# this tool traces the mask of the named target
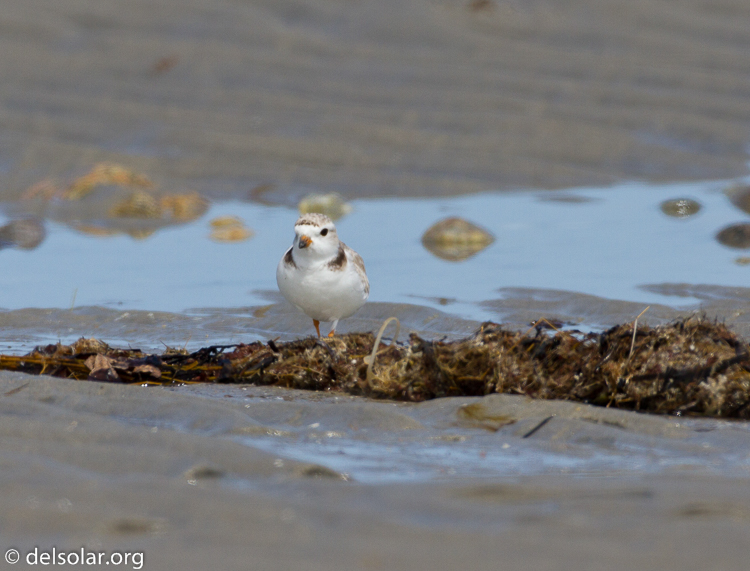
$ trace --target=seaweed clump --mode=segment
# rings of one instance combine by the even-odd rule
[[[101,341],[82,339],[69,346],[60,344],[37,348],[26,356],[0,356],[0,368],[79,379],[157,384],[204,382],[273,385],[298,389],[339,391],[378,398],[417,401],[449,396],[475,396],[498,392],[519,394],[534,398],[578,401],[598,405],[658,413],[750,418],[750,356],[747,345],[724,325],[699,316],[652,328],[631,323],[614,327],[602,333],[548,332],[540,326],[523,333],[509,330],[488,321],[472,336],[458,341],[426,340],[413,333],[406,343],[379,344],[375,359],[368,358],[376,341],[372,334],[354,333],[323,340],[312,337],[285,343],[275,342],[212,346],[191,353],[171,349],[160,355],[112,348]]]

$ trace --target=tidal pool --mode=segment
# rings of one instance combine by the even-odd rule
[[[665,282],[710,283],[721,285],[747,285],[747,271],[736,261],[741,252],[719,244],[714,236],[728,224],[748,218],[722,194],[727,182],[662,185],[629,184],[611,188],[544,192],[527,191],[488,193],[449,199],[361,200],[353,202],[354,211],[336,223],[344,240],[363,254],[373,286],[372,301],[423,301],[427,304],[457,300],[464,315],[479,315],[470,305],[494,297],[498,288],[517,287],[560,289],[618,299],[649,302],[656,298],[638,286]],[[275,266],[290,242],[297,213],[287,208],[240,202],[218,202],[198,222],[162,230],[140,241],[126,235],[95,237],[77,232],[62,223],[48,223],[48,238],[35,251],[7,250],[2,253],[9,269],[0,279],[6,308],[96,305],[178,312],[194,307],[229,307],[260,303],[265,290],[275,290]],[[421,236],[432,223],[447,216],[461,216],[486,228],[495,235],[495,243],[469,259],[457,262],[438,259],[421,245]],[[251,240],[237,243],[216,243],[209,240],[209,219],[228,215],[240,217],[257,234]],[[664,215],[660,203],[676,197],[691,197],[703,206],[697,214],[681,219]]]
[[[668,284],[707,284],[724,287],[742,287],[750,283],[750,270],[742,248],[725,246],[716,239],[722,228],[748,220],[748,214],[735,206],[725,193],[730,181],[661,185],[630,183],[608,188],[580,188],[561,191],[491,192],[454,198],[355,200],[352,212],[336,222],[341,237],[364,257],[371,284],[371,301],[425,306],[470,320],[502,319],[503,313],[489,303],[526,292],[569,292],[643,304],[690,305],[700,301],[690,293]],[[0,274],[1,306],[10,311],[25,308],[78,308],[96,306],[114,310],[183,313],[260,306],[279,300],[275,280],[275,266],[292,239],[297,212],[290,207],[236,201],[212,203],[207,213],[194,222],[161,229],[140,240],[125,234],[94,236],[75,230],[82,221],[69,213],[61,218],[52,199],[45,210],[46,239],[33,250],[6,248],[1,253],[6,271]],[[421,244],[422,234],[437,221],[456,215],[492,232],[495,242],[467,259],[452,262],[435,256]],[[248,240],[231,243],[212,242],[210,221],[223,216],[238,217],[255,235]],[[662,204],[674,199],[695,201],[700,207],[683,216],[669,216]],[[23,214],[19,203],[7,203],[4,208],[9,220]],[[83,220],[106,227],[108,220]]]

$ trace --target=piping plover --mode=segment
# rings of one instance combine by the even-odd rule
[[[363,306],[369,295],[369,283],[361,256],[339,240],[334,223],[328,216],[316,213],[301,215],[294,225],[295,235],[292,246],[287,250],[277,266],[276,277],[279,290],[288,301],[312,318],[317,332],[320,338],[319,321],[333,322],[329,337],[333,336],[339,320],[350,316]]]

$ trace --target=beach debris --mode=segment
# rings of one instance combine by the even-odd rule
[[[266,195],[273,192],[278,187],[274,184],[270,183],[262,183],[250,189],[247,193],[247,197],[250,201],[257,202],[261,204],[274,205],[273,200],[268,199]]]
[[[577,401],[596,405],[656,413],[750,419],[750,347],[724,325],[697,315],[653,328],[634,321],[597,333],[545,330],[534,327],[525,332],[508,330],[489,321],[470,337],[454,341],[435,341],[411,334],[407,342],[376,344],[372,333],[351,333],[324,340],[311,337],[283,343],[275,341],[208,346],[193,352],[169,349],[162,354],[146,354],[137,349],[116,349],[94,339],[81,339],[72,345],[56,344],[38,347],[25,356],[0,355],[0,369],[77,379],[163,385],[203,382],[271,385],[299,389],[343,392],[377,398],[414,401],[453,396],[478,396],[494,393],[520,394],[532,398]],[[481,409],[463,408],[459,419],[493,431],[512,421],[508,418],[483,418]],[[377,359],[370,358],[376,348]]]
[[[209,238],[218,242],[237,242],[246,240],[252,238],[254,235],[253,231],[245,226],[244,222],[239,217],[233,216],[223,216],[212,219],[210,222],[212,228]]]
[[[660,207],[663,213],[674,218],[687,218],[699,212],[701,208],[701,204],[694,200],[685,198],[669,199],[661,203]]]
[[[97,237],[110,237],[122,234],[118,229],[108,228],[98,225],[76,223],[71,225],[73,229],[84,234]]]
[[[716,238],[720,243],[731,248],[742,249],[750,248],[750,223],[738,223],[726,227],[716,234]]]
[[[61,193],[60,197],[67,200],[79,200],[87,195],[97,187],[111,185],[129,187],[154,188],[154,184],[149,178],[115,163],[102,162],[97,164],[86,174],[76,179]]]
[[[161,197],[159,203],[163,213],[172,219],[178,221],[189,221],[197,219],[201,216],[208,210],[209,204],[207,200],[197,192],[168,194]]]
[[[319,194],[314,193],[306,195],[299,203],[298,207],[300,214],[319,213],[324,214],[335,221],[350,213],[352,208],[339,194],[335,193]]]
[[[152,75],[159,75],[167,72],[171,69],[178,64],[180,57],[176,54],[172,54],[160,58],[151,66],[150,71]]]
[[[24,190],[19,198],[23,201],[39,199],[48,200],[55,198],[72,201],[81,199],[87,196],[96,188],[102,186],[112,186],[142,188],[154,188],[153,182],[147,177],[115,163],[102,162],[96,164],[85,174],[76,178],[67,185],[62,185],[50,178],[46,178]]]
[[[202,463],[193,466],[184,472],[183,476],[191,485],[195,485],[202,480],[216,480],[225,477],[227,474],[226,470],[217,465]]]
[[[467,259],[481,251],[494,242],[494,236],[486,230],[461,218],[451,217],[439,221],[430,227],[424,234],[422,238],[422,243],[425,248],[439,258],[451,261],[461,261]]]
[[[61,190],[54,180],[50,178],[45,178],[25,189],[21,194],[19,198],[22,201],[30,201],[38,199],[45,200],[49,200],[60,194]]]
[[[157,199],[153,194],[140,190],[134,190],[129,197],[113,206],[108,213],[110,217],[117,218],[162,219],[167,219],[182,222],[193,220],[201,216],[208,208],[208,202],[197,193],[175,194],[169,194]]]
[[[34,249],[40,245],[46,237],[46,233],[44,225],[39,219],[32,218],[21,219],[13,220],[0,228],[0,248],[13,247],[28,250]]]
[[[733,205],[744,212],[750,214],[750,185],[746,184],[734,184],[725,190],[724,193]]]
[[[598,200],[590,197],[573,194],[565,191],[550,191],[539,195],[538,199],[544,202],[549,202],[567,204],[571,205],[588,203]]]
[[[507,415],[500,415],[496,413],[487,411],[482,402],[471,403],[460,406],[456,413],[457,418],[462,425],[480,428],[495,432],[504,426],[515,423],[516,419]]]
[[[144,240],[150,237],[155,233],[155,229],[151,228],[130,228],[122,232],[128,235],[132,238],[138,240]]]
[[[139,218],[143,219],[158,218],[162,217],[162,210],[158,202],[154,196],[141,190],[136,190],[125,200],[113,206],[109,211],[109,216],[116,218]]]
[[[45,179],[24,191],[21,197],[23,201],[42,200],[46,201],[55,200],[71,203],[67,206],[56,205],[53,210],[74,228],[94,236],[127,234],[139,240],[150,236],[161,227],[189,222],[202,216],[209,208],[208,200],[196,192],[166,192],[159,190],[148,177],[117,164],[104,162],[95,164],[89,172],[77,178],[67,185],[61,185],[50,179]],[[75,216],[71,215],[74,208]]]
[[[468,10],[476,12],[483,11],[491,11],[494,7],[494,2],[491,0],[471,0],[466,4]]]

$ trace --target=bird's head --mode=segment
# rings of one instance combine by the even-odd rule
[[[295,260],[306,260],[311,262],[328,260],[337,255],[339,248],[339,241],[334,223],[328,216],[316,213],[302,215],[295,224],[295,236],[293,246]]]

